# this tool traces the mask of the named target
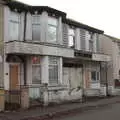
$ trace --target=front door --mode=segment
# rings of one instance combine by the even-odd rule
[[[20,69],[20,68],[18,64],[11,64],[10,67],[10,100],[9,98],[10,102],[11,103],[20,104],[20,80],[19,76],[21,75],[19,75],[20,71],[19,73]]]
[[[19,90],[20,89],[19,82],[19,65],[10,65],[10,90]]]

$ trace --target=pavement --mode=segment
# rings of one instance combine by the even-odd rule
[[[54,117],[50,120],[120,120],[120,103],[115,103],[117,104],[113,104],[103,107],[101,107],[97,109],[85,111],[81,113],[77,112],[79,113],[68,114],[70,115],[63,115],[58,117]]]
[[[45,107],[37,107],[29,109],[16,111],[7,111],[3,113],[0,113],[0,120],[46,120],[53,117],[53,116],[57,116],[60,117],[58,116],[69,114],[75,112],[79,112],[77,111],[81,112],[93,109],[100,107],[108,106],[109,105],[113,104],[120,103],[120,96],[115,96],[117,97],[112,97],[96,100],[89,101],[82,103],[81,102],[73,103],[64,104],[56,105]]]

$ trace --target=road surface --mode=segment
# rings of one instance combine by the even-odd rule
[[[110,105],[105,107],[99,108],[92,110],[86,111],[82,113],[74,113],[70,115],[62,116],[58,118],[54,118],[51,120],[120,120],[120,103],[118,103],[116,104]]]

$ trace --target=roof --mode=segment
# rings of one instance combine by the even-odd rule
[[[111,40],[112,38],[112,41],[116,42],[120,42],[120,39],[106,34],[103,34],[106,36],[110,38]]]
[[[27,11],[32,12],[30,13],[35,13],[33,12],[38,11],[38,13],[42,13],[44,11],[48,12],[48,14],[52,14],[51,13],[56,15],[54,16],[60,16],[64,18],[66,17],[66,13],[63,12],[53,8],[46,6],[31,6],[18,1],[12,0],[14,1],[7,0],[6,5],[8,5],[9,6],[11,10],[13,10],[17,8],[18,12]]]
[[[32,12],[30,13],[34,13],[36,10],[38,13],[42,13],[44,11],[48,12],[48,16],[49,14],[50,16],[54,14],[57,18],[58,17],[61,16],[64,23],[69,24],[69,25],[82,28],[95,33],[103,34],[105,32],[101,30],[95,28],[81,23],[74,20],[73,20],[66,18],[66,13],[50,7],[46,6],[34,6],[28,5],[18,1],[14,0],[2,0],[6,2],[6,6],[7,5],[9,6],[11,10],[13,10],[17,9],[18,12],[27,11]]]
[[[69,19],[66,19],[62,21],[68,24],[73,26],[78,27],[85,29],[88,29],[86,30],[91,31],[95,33],[103,34],[105,32],[101,30],[95,28],[82,23],[78,22],[74,20]]]

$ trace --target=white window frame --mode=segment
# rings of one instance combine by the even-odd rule
[[[20,24],[21,22],[20,17],[21,17],[19,13],[11,11],[10,12],[9,25],[9,31],[10,41],[15,40],[19,40],[20,36]],[[11,24],[15,24],[18,25],[18,34],[17,32],[18,36],[15,38],[14,39],[15,36],[13,38],[13,34],[15,35],[15,33],[14,33],[11,35]],[[16,16],[17,19],[15,19]],[[12,32],[13,32],[13,31],[12,30]]]
[[[99,82],[100,80],[100,71],[92,70],[91,73],[91,81],[94,82]],[[92,77],[92,72],[95,72],[96,77],[95,75],[95,78],[97,79],[93,80]]]
[[[73,48],[75,47],[75,30],[73,28],[69,28],[68,31],[68,47]],[[72,42],[71,39],[70,38],[72,38]]]
[[[40,20],[41,18],[40,17],[42,16],[38,15],[32,15],[32,39],[34,41],[39,41],[40,43],[41,36],[40,38],[41,27]],[[37,26],[38,25],[40,27],[39,30],[40,28],[39,33],[39,38],[38,39],[34,39],[33,36],[34,38],[33,26]],[[34,17],[38,17],[39,19],[37,22],[33,20],[36,18]]]
[[[49,85],[58,85],[59,84],[60,72],[60,61],[59,57],[50,56],[49,59],[49,66],[48,66],[49,68],[48,73],[49,71]],[[51,80],[50,75],[50,66],[55,67],[57,67],[57,73],[57,77],[56,82],[52,82],[56,80],[53,80],[51,81],[50,78]],[[53,62],[52,64],[50,59],[54,59]],[[52,76],[55,77],[53,79],[56,77],[56,76]],[[52,74],[54,75],[54,73]],[[54,62],[54,60],[55,60],[55,61]],[[56,62],[56,63],[55,64],[55,62]]]
[[[53,43],[57,43],[57,32],[58,24],[58,20],[57,19],[52,17],[48,17],[48,28],[47,32],[48,30],[48,42]],[[56,29],[55,33],[56,37],[55,35],[55,40],[53,40],[49,39],[50,38],[49,35],[49,27],[52,27]]]

